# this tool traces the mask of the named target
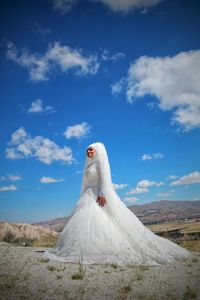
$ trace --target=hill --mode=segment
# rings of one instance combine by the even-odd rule
[[[146,204],[134,205],[127,207],[145,224],[153,224],[167,222],[171,222],[176,220],[196,219],[200,218],[200,201],[173,201],[164,200],[160,201],[157,201]],[[71,216],[69,216],[62,218],[58,218],[41,222],[35,223],[34,225],[42,226],[49,228],[58,232],[62,231],[62,230],[67,223]]]

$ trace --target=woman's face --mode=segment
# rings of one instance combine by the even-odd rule
[[[87,147],[87,156],[90,158],[92,158],[95,154],[96,151],[95,150],[93,147],[89,147],[88,149]]]

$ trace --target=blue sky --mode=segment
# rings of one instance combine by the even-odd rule
[[[139,204],[160,200],[200,200],[200,84],[200,41],[199,37],[200,19],[200,1],[168,0],[152,0],[148,1],[140,0],[115,1],[111,0],[95,0],[75,1],[71,0],[15,1],[1,1],[0,19],[1,25],[0,56],[1,84],[0,171],[0,220],[14,222],[32,222],[70,215],[79,197],[86,148],[90,143],[99,141],[105,144],[109,157],[113,182],[117,192],[126,205]]]

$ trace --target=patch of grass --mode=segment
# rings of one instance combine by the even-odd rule
[[[194,257],[193,256],[192,261],[193,263],[198,262],[198,258]]]
[[[52,265],[48,266],[47,267],[48,270],[53,272],[54,270],[55,272],[56,268],[55,266],[50,266]]]
[[[81,279],[81,280],[83,279],[85,275],[86,269],[84,269],[83,264],[83,257],[82,252],[79,259],[79,271],[71,276],[71,279],[76,280]]]
[[[110,266],[114,268],[117,268],[118,266],[118,265],[114,263],[113,262]]]
[[[82,281],[83,277],[83,274],[78,272],[74,274],[70,277],[72,278],[70,279],[77,280],[81,279]]]
[[[57,237],[48,237],[50,238],[36,239],[34,240],[33,245],[35,247],[54,247],[57,241]]]
[[[143,275],[140,273],[136,273],[136,280],[139,281],[143,279]]]
[[[197,297],[196,291],[195,291],[191,288],[188,286],[187,285],[185,292],[183,296],[183,300],[196,299]]]
[[[3,240],[8,243],[13,244],[19,246],[32,246],[34,241],[34,239],[29,239],[25,237],[21,237],[17,238],[12,232],[8,231],[5,235]]]
[[[134,275],[135,279],[138,281],[144,280],[143,279],[143,275],[140,270],[136,270],[135,274]]]
[[[42,263],[46,263],[50,261],[50,259],[46,258],[40,258],[42,259],[38,259],[38,262]]]
[[[200,250],[200,240],[192,240],[190,241],[184,240],[180,242],[180,246],[181,246],[189,250],[199,252]]]
[[[12,276],[7,276],[4,278],[0,278],[3,279],[1,283],[1,289],[2,291],[6,291],[7,290],[15,287],[16,283],[16,277]]]
[[[131,287],[130,284],[128,284],[120,288],[120,293],[125,294],[126,294],[131,291]]]
[[[15,239],[15,237],[13,233],[9,231],[7,233],[6,231],[3,241],[7,243],[13,243]]]

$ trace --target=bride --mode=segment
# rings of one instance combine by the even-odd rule
[[[110,264],[114,263],[120,265],[158,265],[164,263],[169,263],[179,259],[189,257],[191,254],[186,250],[174,243],[166,239],[156,235],[141,223],[141,222],[134,214],[121,200],[115,191],[113,187],[108,157],[105,147],[102,143],[97,142],[89,145],[87,149],[87,154],[84,168],[81,191],[80,197],[72,213],[68,222],[60,235],[57,243],[55,247],[45,251],[44,256],[51,259],[67,262],[80,262],[81,256],[83,264]]]

